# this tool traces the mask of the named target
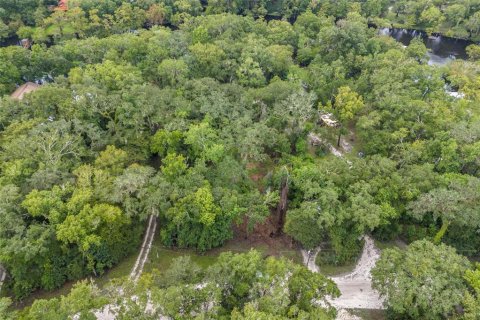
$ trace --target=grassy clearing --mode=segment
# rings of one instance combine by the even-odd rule
[[[352,272],[354,270],[357,261],[344,265],[339,266],[328,264],[323,263],[319,263],[317,258],[317,264],[319,267],[322,274],[329,276],[337,276],[348,273]],[[383,250],[389,248],[398,248],[404,251],[406,245],[403,241],[399,240],[383,241],[375,240],[375,245],[378,249]],[[361,253],[360,253],[358,258],[360,257]]]
[[[144,267],[144,273],[157,269],[161,272],[168,269],[175,258],[187,255],[191,257],[193,261],[203,268],[207,268],[216,262],[220,253],[230,251],[236,253],[246,252],[253,248],[259,251],[265,256],[282,256],[300,264],[302,263],[302,258],[299,250],[287,248],[279,244],[272,246],[265,243],[252,243],[245,241],[232,240],[226,243],[223,247],[214,249],[204,253],[200,253],[190,249],[173,249],[162,246],[158,235],[154,240],[148,259]],[[91,279],[101,288],[108,284],[112,279],[128,277],[137,259],[138,251],[128,256],[118,264],[99,277],[89,277],[86,279]],[[71,281],[66,283],[61,287],[52,291],[38,290],[27,298],[14,304],[14,309],[20,310],[30,306],[36,299],[47,299],[56,298],[69,293],[72,287],[77,281]]]
[[[375,246],[381,250],[387,249],[390,248],[397,248],[403,250],[406,248],[407,244],[401,240],[397,239],[395,240],[383,241],[375,240]]]
[[[162,246],[160,239],[156,237],[152,246],[147,262],[145,263],[144,272],[148,272],[156,269],[161,272],[168,269],[175,258],[186,255],[191,257],[192,261],[196,263],[201,267],[205,269],[214,264],[217,260],[219,255],[223,252],[229,252],[240,253],[247,252],[252,249],[256,249],[257,251],[261,252],[263,256],[283,256],[297,263],[302,263],[302,258],[299,251],[297,250],[281,247],[272,247],[265,243],[255,243],[253,244],[246,241],[242,241],[232,240],[228,242],[223,246],[219,248],[213,249],[204,253],[200,253],[190,249],[173,249]]]
[[[129,275],[134,265],[137,258],[138,253],[136,252],[121,261],[121,262],[101,276],[94,279],[95,283],[100,287],[104,287],[111,280],[117,278],[125,277]]]
[[[42,299],[48,299],[57,298],[63,295],[68,295],[68,294],[73,286],[77,281],[69,281],[64,284],[59,288],[49,291],[43,290],[41,289],[36,291],[26,298],[20,301],[14,301],[13,306],[12,304],[12,309],[19,310],[23,309],[32,305],[35,300]]]
[[[332,265],[326,264],[322,264],[318,265],[320,269],[320,273],[329,277],[338,276],[352,272],[355,268],[356,264],[356,260],[355,262],[350,264],[339,266]]]
[[[348,311],[352,314],[356,316],[360,317],[365,320],[385,320],[387,319],[385,310],[371,309],[349,309]]]
[[[159,270],[160,272],[168,270],[174,259],[183,256],[190,256],[193,262],[197,264],[202,268],[206,268],[215,263],[216,260],[216,256],[206,255],[199,254],[192,250],[184,249],[171,249],[160,246],[154,246],[151,250],[148,260],[145,264],[144,268],[144,272],[149,272],[155,269]]]

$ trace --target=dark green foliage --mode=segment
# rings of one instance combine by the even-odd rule
[[[317,257],[316,263],[319,265],[329,265],[340,266],[355,263],[359,257],[363,247],[363,240],[359,240],[358,236],[340,228],[336,228],[329,233],[331,241],[327,245],[323,246]]]
[[[474,255],[480,239],[475,227],[480,225],[478,190],[480,169],[479,74],[475,46],[468,49],[473,61],[457,61],[441,69],[427,65],[424,45],[416,40],[406,49],[388,37],[379,36],[369,24],[383,25],[388,21],[452,35],[478,36],[480,21],[477,6],[472,2],[459,7],[459,1],[396,1],[390,10],[387,0],[352,1],[208,1],[185,0],[175,1],[72,0],[68,12],[47,10],[48,1],[7,1],[0,3],[0,38],[16,33],[34,40],[31,50],[13,46],[0,47],[0,94],[8,94],[25,81],[48,79],[49,83],[18,101],[3,96],[0,103],[0,263],[9,270],[9,286],[19,298],[38,288],[52,289],[71,279],[103,273],[137,247],[148,215],[159,216],[159,237],[164,245],[205,251],[217,247],[233,237],[234,224],[247,235],[259,231],[255,227],[269,217],[278,233],[282,230],[307,249],[328,243],[319,260],[338,265],[354,261],[362,248],[360,237],[367,232],[386,240],[400,235],[410,242],[434,237]],[[229,286],[204,288],[199,295],[217,297],[223,292],[220,314],[242,318],[265,318],[281,299],[275,295],[258,298],[258,308],[249,303],[256,279],[243,256],[235,266],[224,260],[217,274],[240,285],[231,293]],[[308,281],[322,286],[326,281],[290,266],[293,277],[288,289],[295,293],[273,318],[281,318],[290,311],[300,318],[311,312],[307,302],[312,296]],[[173,286],[170,281],[155,297],[166,306],[165,314],[175,317],[180,310],[173,297],[184,297],[185,310],[199,311],[200,304],[187,304],[197,293],[193,287]],[[342,157],[332,151],[338,137],[351,137],[353,150]],[[321,127],[318,112],[332,112],[342,128]],[[464,95],[464,99],[450,97],[444,90],[447,83]],[[265,271],[264,262],[252,257],[255,269]],[[245,279],[234,274],[231,279],[227,273],[238,266]],[[184,270],[170,277],[186,283]],[[260,18],[273,13],[283,16],[282,20]],[[138,318],[140,309],[133,308],[129,318]],[[63,314],[56,301],[49,308]]]
[[[334,282],[322,275],[311,271],[286,259],[262,258],[259,252],[253,250],[243,254],[224,253],[219,256],[218,261],[207,270],[203,270],[192,262],[189,257],[181,257],[174,260],[170,268],[159,273],[144,274],[138,282],[127,279],[112,282],[102,293],[94,284],[83,282],[77,283],[68,295],[48,300],[38,300],[29,308],[22,312],[20,319],[30,320],[37,319],[66,319],[76,314],[82,319],[93,319],[93,311],[102,307],[108,303],[119,306],[114,310],[117,319],[154,319],[166,315],[177,318],[186,318],[199,317],[211,319],[245,319],[258,319],[257,314],[263,315],[263,319],[315,319],[330,320],[335,318],[336,312],[326,301],[327,297],[338,297],[340,293]],[[0,304],[0,314],[3,319],[9,320],[17,315],[6,310],[10,303],[9,299],[1,299]]]
[[[426,240],[413,242],[404,252],[397,249],[386,249],[372,271],[373,285],[381,294],[387,298],[387,306],[392,309],[395,314],[406,319],[444,319],[445,315],[455,313],[455,307],[459,304],[466,289],[466,285],[463,278],[466,270],[470,268],[470,263],[466,258],[456,253],[455,249],[442,244],[436,245]]]

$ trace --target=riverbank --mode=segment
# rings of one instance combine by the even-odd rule
[[[378,28],[378,34],[380,35],[392,37],[403,45],[408,46],[414,38],[421,38],[423,42],[428,50],[427,56],[428,56],[428,65],[444,65],[454,60],[460,59],[464,60],[468,59],[467,48],[470,45],[475,44],[472,41],[452,38],[440,35],[429,35],[423,31],[412,29],[388,28]]]

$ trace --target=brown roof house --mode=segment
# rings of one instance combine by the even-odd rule
[[[55,10],[60,11],[67,11],[68,9],[68,4],[67,0],[59,0],[58,5],[55,9]]]
[[[29,93],[36,90],[40,87],[40,85],[32,82],[26,82],[26,83],[20,86],[12,93],[10,97],[13,99],[22,100],[25,94]]]

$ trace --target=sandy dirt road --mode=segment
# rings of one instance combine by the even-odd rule
[[[0,265],[0,293],[4,282],[6,278],[7,273],[6,272],[4,268]]]
[[[134,266],[130,274],[130,278],[135,281],[137,281],[143,271],[144,266],[150,252],[154,237],[157,225],[157,219],[155,215],[150,215],[149,218],[147,228],[142,245],[141,249]]]
[[[376,248],[373,239],[368,236],[364,236],[365,244],[360,258],[354,270],[350,273],[345,275],[332,278],[336,283],[342,294],[340,297],[331,301],[332,305],[339,308],[351,308],[374,309],[383,309],[383,300],[379,295],[372,287],[371,271],[380,257],[380,250]]]
[[[365,244],[360,258],[355,268],[352,272],[345,275],[330,277],[337,285],[340,290],[342,295],[338,298],[328,300],[332,305],[338,309],[350,309],[354,308],[365,309],[384,309],[383,300],[379,295],[372,287],[371,271],[380,256],[380,251],[376,247],[372,238],[364,236]],[[320,272],[319,268],[314,262],[319,249],[310,252],[310,258],[307,251],[302,250],[302,255],[304,258],[304,263],[312,272]]]

